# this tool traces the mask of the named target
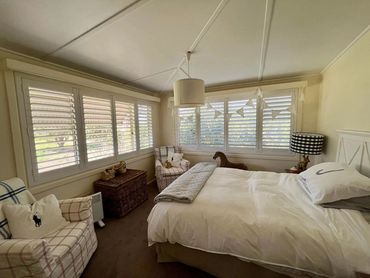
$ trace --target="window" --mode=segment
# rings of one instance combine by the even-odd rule
[[[263,109],[263,117],[262,140],[262,144],[263,148],[284,149],[288,149],[289,147],[290,138],[292,122],[292,115],[291,111],[292,99],[292,95],[287,95],[283,96],[264,97],[263,100],[266,105],[265,109]]]
[[[134,103],[128,103],[119,101],[115,101],[116,124],[118,145],[118,154],[122,154],[132,152],[136,150],[136,143],[135,120],[135,107]]]
[[[224,102],[211,102],[206,106],[200,108],[200,145],[215,147],[224,145]]]
[[[178,129],[178,136],[179,144],[182,145],[196,145],[197,141],[196,132],[196,110],[195,106],[190,108],[184,108],[178,109],[178,118],[179,122]]]
[[[296,111],[295,96],[296,89],[286,89],[266,92],[261,97],[256,93],[232,98],[216,99],[209,102],[204,106],[199,108],[177,108],[177,141],[180,145],[191,148],[202,149],[213,148],[218,150],[223,149],[226,151],[254,151],[258,152],[276,150],[288,150],[291,132],[295,124],[293,111]]]
[[[80,164],[77,131],[74,96],[73,93],[54,91],[29,86],[28,91],[30,109],[30,113],[29,117],[32,123],[33,151],[33,156],[37,173],[43,173],[62,168]]]
[[[228,127],[228,145],[231,147],[255,147],[257,138],[256,129],[257,116],[256,111],[257,104],[256,99],[251,99],[249,100],[244,100],[228,101],[228,112],[229,116]]]
[[[152,107],[150,103],[138,104],[138,101],[132,98],[70,84],[22,74],[16,74],[17,90],[20,115],[28,178],[31,185],[48,182],[98,167],[113,163],[119,160],[150,152],[153,145],[152,114]]]
[[[140,104],[138,106],[138,118],[139,130],[140,144],[140,148],[141,150],[153,147],[153,141],[152,120],[152,110],[150,105],[146,105]]]
[[[105,158],[114,156],[113,137],[112,116],[111,101],[108,99],[97,98],[93,97],[83,96],[83,105],[84,123],[86,143],[87,158],[88,162]]]

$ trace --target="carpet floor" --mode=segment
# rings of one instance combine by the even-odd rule
[[[104,219],[106,226],[103,228],[96,227],[96,231],[98,240],[98,247],[86,268],[82,276],[83,278],[106,277],[104,278],[117,277],[174,277],[178,278],[187,277],[194,277],[198,278],[213,277],[208,274],[199,270],[180,263],[157,263],[156,258],[156,252],[154,247],[148,247],[147,240],[147,218],[153,205],[153,200],[158,192],[154,183],[148,187],[149,198],[147,201],[124,217],[115,219]]]

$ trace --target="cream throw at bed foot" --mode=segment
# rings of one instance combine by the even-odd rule
[[[155,203],[162,202],[162,201],[171,202],[192,203],[199,193],[208,179],[216,168],[218,166],[214,163],[206,162],[201,162],[192,167],[191,169],[182,175],[173,182],[167,187],[158,195],[154,199]]]

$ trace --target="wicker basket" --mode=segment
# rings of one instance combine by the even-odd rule
[[[126,173],[117,176],[109,181],[99,180],[94,183],[95,192],[102,192],[104,211],[106,215],[117,217],[121,217],[125,215],[148,199],[146,179],[146,171],[127,169]]]

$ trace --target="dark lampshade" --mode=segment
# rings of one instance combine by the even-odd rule
[[[325,136],[321,134],[313,133],[298,132],[294,132],[291,136],[290,145],[290,150],[295,153],[303,154],[308,155],[317,155],[321,154]]]

